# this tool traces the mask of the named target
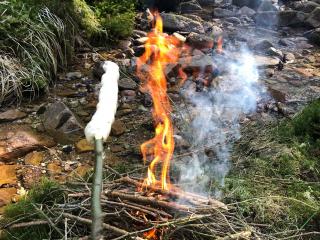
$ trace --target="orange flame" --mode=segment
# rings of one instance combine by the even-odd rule
[[[158,186],[165,190],[169,190],[170,188],[169,171],[170,163],[174,150],[173,126],[170,117],[171,106],[167,94],[167,83],[164,71],[167,64],[176,63],[179,57],[179,50],[177,47],[181,42],[173,36],[169,36],[163,32],[163,27],[162,20],[158,13],[155,14],[156,20],[155,26],[153,29],[148,35],[148,39],[145,45],[145,53],[137,60],[137,75],[144,81],[143,90],[148,91],[152,97],[153,103],[153,116],[156,126],[154,138],[146,142],[141,145],[141,151],[143,156],[144,162],[151,158],[152,160],[148,168],[147,177],[144,181],[144,186]],[[156,168],[158,164],[162,164],[162,168],[160,178],[156,173]]]
[[[144,235],[143,233],[144,238],[149,239],[157,239],[156,233],[156,229],[153,229],[149,231],[144,233]]]

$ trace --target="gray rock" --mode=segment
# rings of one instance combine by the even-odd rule
[[[185,70],[196,71],[202,71],[206,69],[206,70],[213,71],[216,67],[211,57],[207,55],[195,55],[197,56],[192,56],[191,60],[191,62],[189,57],[179,59],[179,64],[182,66],[186,66],[185,69]]]
[[[83,125],[74,113],[62,102],[55,102],[47,106],[45,111],[42,117],[42,122],[45,129],[56,141],[62,144],[66,144],[74,142],[80,139],[83,135]]]
[[[134,46],[133,49],[135,58],[136,57],[140,57],[145,51],[145,46],[143,45],[139,45],[141,46]]]
[[[310,13],[316,9],[318,7],[320,7],[320,4],[310,1],[303,3],[300,8],[295,9],[306,13]]]
[[[278,17],[276,13],[272,11],[267,11],[265,12],[259,12],[255,15],[255,19],[256,23],[258,26],[271,27],[276,26],[278,23]]]
[[[232,23],[236,25],[240,25],[241,24],[241,20],[239,18],[235,17],[229,17],[225,19],[226,21]]]
[[[320,4],[320,0],[310,0],[313,2]]]
[[[273,56],[279,57],[281,59],[283,58],[283,54],[282,51],[277,49],[273,47],[270,47],[267,51],[268,55]]]
[[[199,4],[203,6],[213,6],[211,5],[215,4],[215,0],[198,0]]]
[[[118,82],[119,89],[122,90],[135,90],[137,87],[137,85],[135,81],[134,81],[130,78],[121,78]]]
[[[27,116],[27,114],[17,109],[10,109],[12,110],[8,110],[4,112],[0,113],[0,122],[3,122],[12,121],[23,118]]]
[[[195,21],[189,18],[179,15],[171,13],[161,13],[161,18],[162,16],[164,30],[171,32],[180,31],[193,32],[200,33],[204,33],[204,29],[200,22]]]
[[[299,11],[291,10],[287,10],[285,11],[279,12],[279,16],[278,14],[279,20],[278,25],[281,26],[286,26],[295,27],[304,26],[306,17],[307,17],[306,13],[301,12]]]
[[[320,27],[320,7],[318,7],[316,8],[312,11],[307,19],[306,18],[306,23],[315,28],[316,28]]]
[[[201,11],[202,9],[203,8],[199,5],[193,2],[182,2],[179,7],[181,13],[192,13],[196,11]]]
[[[147,36],[147,32],[139,30],[133,30],[133,32],[132,33],[134,38],[146,37]]]
[[[238,13],[240,16],[245,15],[249,17],[251,17],[255,15],[256,13],[256,11],[246,6],[244,6],[240,9],[239,9]]]
[[[207,48],[212,48],[214,40],[213,38],[207,36],[202,34],[195,33],[191,32],[187,37],[186,42],[192,47],[200,49]]]
[[[198,22],[202,22],[204,20],[202,18],[196,15],[192,14],[184,14],[184,16]]]
[[[209,26],[208,26],[205,31],[206,35],[211,36],[209,37],[216,38],[218,36],[222,35],[223,31],[220,27],[213,25]]]
[[[264,52],[268,50],[270,48],[275,46],[269,41],[267,40],[263,40],[259,42],[255,45],[254,45],[253,49],[255,50]]]
[[[286,39],[280,39],[278,43],[280,44],[278,45],[285,46],[291,46],[295,44],[291,41]]]
[[[220,8],[215,8],[213,12],[213,16],[217,18],[222,18],[235,16],[235,13],[232,11],[226,9]]]
[[[263,0],[232,0],[232,4],[237,6],[240,7],[246,6],[251,8],[253,9],[257,9],[262,1]]]
[[[316,44],[320,46],[320,28],[318,28],[314,30],[313,31],[308,33],[307,36],[307,37],[311,43],[312,43]]]
[[[70,72],[66,74],[66,78],[69,80],[80,79],[82,77],[82,73],[77,71],[78,72]]]
[[[271,0],[263,0],[259,6],[257,10],[258,11],[271,11],[275,12],[279,10],[273,5],[273,4]]]

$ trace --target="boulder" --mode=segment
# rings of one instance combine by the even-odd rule
[[[215,8],[213,12],[213,16],[217,18],[222,18],[235,16],[236,14],[232,11],[226,9],[220,8]]]
[[[308,33],[306,36],[309,40],[312,43],[316,44],[320,46],[320,28],[318,28]]]
[[[253,49],[259,51],[265,52],[270,48],[275,46],[269,41],[267,40],[263,40],[259,42],[255,45],[254,45]]]
[[[179,7],[180,11],[182,14],[185,13],[192,13],[197,11],[201,11],[202,9],[202,7],[196,3],[192,2],[182,2]]]
[[[240,10],[239,8],[238,15],[242,16],[244,15],[250,17],[254,16],[256,13],[256,11],[246,6],[243,6]]]
[[[276,13],[272,11],[267,11],[265,12],[258,12],[255,16],[255,20],[257,25],[259,26],[268,27],[272,27],[277,25],[278,23],[278,17]]]
[[[279,18],[278,25],[284,27],[284,26],[295,27],[304,26],[305,24],[305,20],[307,16],[306,13],[300,12],[301,11],[289,10],[284,10],[286,11],[279,12],[278,16]]]
[[[78,140],[83,134],[83,125],[74,113],[62,102],[55,102],[47,106],[45,111],[42,117],[42,122],[44,127],[47,132],[53,136],[56,141],[62,144],[66,144],[74,142]]]
[[[316,28],[320,27],[320,7],[315,8],[312,12],[311,12],[309,16],[306,20],[306,23],[311,26],[315,28]]]
[[[55,142],[49,137],[45,137],[36,133],[30,129],[22,129],[16,128],[18,129],[2,131],[0,138],[0,160],[5,161],[11,161],[19,157],[21,157],[30,152],[37,149],[41,149],[43,147],[51,147],[55,145]]]
[[[208,48],[212,48],[213,47],[214,39],[205,35],[191,32],[187,37],[186,42],[192,47],[200,49]]]
[[[159,15],[161,15],[163,22],[163,26],[165,31],[173,32],[178,31],[189,32],[204,33],[204,29],[200,22],[195,21],[189,18],[179,15],[171,13],[162,13]]]
[[[271,0],[263,0],[259,6],[257,10],[258,11],[271,11],[275,12],[279,10],[273,5],[273,4]]]

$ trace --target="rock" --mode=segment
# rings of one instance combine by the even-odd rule
[[[0,186],[7,184],[9,185],[13,185],[17,184],[17,177],[16,175],[17,165],[0,165]]]
[[[77,142],[75,146],[76,146],[76,149],[78,153],[82,153],[87,152],[94,151],[94,146],[91,144],[85,139],[81,139],[81,140]]]
[[[163,20],[163,26],[165,31],[173,32],[178,31],[193,32],[200,33],[204,33],[204,29],[200,22],[195,21],[189,18],[179,15],[171,13],[162,13],[160,14]]]
[[[278,25],[284,27],[284,26],[297,27],[302,26],[305,24],[305,20],[307,16],[305,13],[299,11],[291,10],[287,10],[279,12],[278,16],[279,18]]]
[[[198,1],[201,6],[213,6],[211,5],[215,4],[215,0],[198,0]]]
[[[138,45],[140,46],[135,46],[133,47],[134,55],[135,57],[139,57],[142,56],[145,51],[145,46],[143,45]]]
[[[68,175],[72,178],[80,179],[79,178],[79,177],[82,178],[86,177],[88,174],[88,173],[92,171],[92,167],[87,164],[83,165],[80,165]]]
[[[196,11],[200,11],[202,10],[201,6],[193,2],[184,2],[180,3],[179,7],[180,11],[182,14],[187,13],[192,13]]]
[[[145,44],[148,40],[150,38],[146,37],[141,37],[134,40],[134,42],[135,45],[140,45]]]
[[[193,20],[201,23],[202,21],[203,23],[203,19],[200,17],[196,15],[192,14],[184,14],[184,16]]]
[[[186,42],[186,37],[185,37],[182,35],[176,32],[175,33],[171,34],[179,40],[179,41],[183,43]]]
[[[285,39],[280,39],[278,43],[280,44],[278,45],[285,46],[291,46],[295,44],[289,40]]]
[[[255,19],[256,23],[258,26],[271,27],[276,26],[278,23],[278,15],[274,13],[276,12],[271,11],[268,11],[264,12],[257,12],[254,19]]]
[[[57,89],[54,91],[57,96],[64,97],[71,97],[69,98],[78,97],[80,95],[82,95],[77,91],[79,90],[76,90],[68,88],[65,88],[61,89]]]
[[[71,110],[62,102],[54,102],[56,103],[49,104],[46,109],[42,117],[42,121],[46,131],[54,137],[56,141],[60,143],[65,144],[77,141],[83,134],[83,126],[82,124]]]
[[[122,90],[135,90],[137,87],[137,85],[135,81],[134,81],[130,78],[121,78],[118,82],[119,89]]]
[[[184,67],[184,71],[188,72],[192,72],[194,73],[199,72],[203,72],[205,73],[210,72],[210,73],[214,72],[217,68],[213,61],[211,57],[207,55],[195,55],[197,56],[192,56],[191,60],[190,57],[182,58],[179,59],[179,65]]]
[[[312,12],[311,12],[309,16],[306,20],[305,22],[311,26],[315,28],[316,28],[320,27],[320,7],[315,8]]]
[[[278,59],[282,59],[283,58],[283,54],[282,51],[277,49],[273,47],[271,47],[267,50],[267,54],[271,56],[275,56],[280,58]]]
[[[277,66],[279,64],[279,60],[278,58],[268,57],[264,56],[254,55],[255,63],[258,68],[273,67]]]
[[[133,90],[123,90],[122,92],[121,90],[121,94],[120,92],[121,96],[126,96],[135,97],[136,96],[136,92]]]
[[[92,72],[93,76],[99,79],[99,81],[104,73],[105,73],[103,68],[104,62],[105,61],[98,61],[100,62],[96,62],[93,68]]]
[[[306,2],[304,2],[300,8],[296,9],[297,10],[307,13],[311,13],[313,11],[318,7],[320,7],[320,4],[310,1]]]
[[[268,11],[277,12],[278,10],[273,4],[271,0],[263,0],[259,6],[257,10],[258,11]]]
[[[27,115],[26,113],[19,111],[21,110],[15,109],[11,109],[13,110],[8,110],[4,112],[0,113],[0,122],[3,122],[12,121],[26,117]]]
[[[17,189],[15,188],[1,188],[0,191],[0,207],[2,207],[12,202],[12,200],[17,193]]]
[[[286,63],[293,63],[295,61],[295,57],[293,53],[289,53],[287,52],[283,54],[285,55],[284,56]]]
[[[259,42],[255,45],[254,45],[253,49],[257,51],[261,51],[264,52],[268,50],[270,48],[275,46],[269,41],[267,40],[263,40]]]
[[[129,40],[120,40],[118,44],[119,48],[123,50],[124,50],[130,47],[131,45],[131,41]]]
[[[82,77],[82,73],[78,71],[76,72],[70,72],[66,74],[66,78],[69,80],[81,79],[80,78]]]
[[[116,153],[121,152],[125,150],[123,146],[118,144],[117,145],[113,145],[110,147],[110,151],[114,153]]]
[[[134,38],[147,37],[147,32],[139,30],[133,30],[132,34]]]
[[[261,2],[261,0],[232,0],[232,4],[237,6],[240,7],[246,6],[251,8],[253,9],[257,9]]]
[[[186,41],[191,47],[198,48],[198,49],[211,48],[213,47],[214,39],[205,35],[192,32],[187,36]]]
[[[241,20],[239,18],[235,17],[229,17],[225,19],[226,21],[234,24],[235,25],[240,25],[241,24]]]
[[[62,173],[62,168],[59,162],[52,162],[47,165],[48,174],[51,175],[57,175]]]
[[[320,46],[320,28],[318,28],[316,29],[311,32],[307,34],[307,39],[308,37],[309,41]]]
[[[25,159],[24,160],[25,164],[27,165],[40,166],[40,164],[42,161],[44,157],[44,156],[43,152],[39,152],[36,151],[32,152],[26,155]]]
[[[215,8],[213,11],[213,16],[217,18],[222,18],[235,16],[235,13],[232,11],[225,9],[219,8]]]
[[[243,6],[240,10],[239,8],[238,15],[242,16],[240,15],[244,15],[250,17],[254,16],[256,13],[256,11],[246,6]]]
[[[125,131],[126,130],[125,126],[123,122],[119,120],[116,120],[112,125],[111,131],[111,135],[114,136],[118,136],[122,135]]]
[[[7,131],[2,133],[0,137],[0,160],[6,161],[10,161],[14,159],[22,156],[31,151],[44,147],[51,147],[55,145],[55,142],[49,137],[44,137],[30,130],[21,130],[17,130]]]
[[[268,90],[270,94],[275,100],[276,102],[280,102],[284,103],[286,100],[286,94],[282,92],[282,91],[270,86],[269,85]]]

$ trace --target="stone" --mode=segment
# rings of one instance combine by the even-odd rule
[[[214,0],[198,0],[199,4],[202,6],[213,6],[211,5],[215,4],[216,1]]]
[[[192,56],[191,60],[190,57],[182,58],[179,59],[179,64],[184,67],[185,70],[193,72],[196,71],[201,71],[207,69],[209,69],[209,71],[213,71],[216,67],[211,57],[207,55],[195,55],[197,56]]]
[[[236,6],[241,7],[245,6],[249,7],[253,9],[257,9],[260,4],[262,0],[232,0],[232,4]]]
[[[163,22],[163,26],[165,31],[174,32],[178,31],[189,32],[204,33],[204,29],[200,22],[195,21],[189,18],[179,15],[171,13],[162,13],[159,15],[161,15]]]
[[[118,82],[119,89],[122,90],[133,90],[137,89],[138,86],[137,85],[135,81],[130,78],[121,78]]]
[[[68,175],[72,178],[73,178],[77,179],[86,177],[90,171],[91,172],[93,170],[91,166],[87,164],[83,164],[85,165],[80,165]]]
[[[291,27],[295,27],[304,26],[306,17],[307,17],[307,14],[299,11],[291,10],[287,10],[279,12],[278,17],[279,18],[278,25],[282,27],[288,26]]]
[[[213,16],[217,18],[223,18],[235,16],[235,13],[232,11],[226,9],[220,8],[215,8],[213,11]]]
[[[291,46],[295,44],[291,41],[286,39],[280,39],[278,43],[280,44],[278,45],[285,46]]]
[[[315,8],[312,12],[311,12],[309,16],[306,20],[305,22],[311,26],[315,28],[316,28],[320,27],[320,7]]]
[[[280,58],[281,59],[283,58],[283,54],[282,51],[277,49],[273,47],[271,47],[267,50],[267,54],[271,56],[275,56]]]
[[[273,27],[277,25],[278,23],[278,15],[274,13],[276,12],[270,11],[267,11],[263,12],[257,12],[257,13],[254,18],[258,26],[269,27]]]
[[[9,185],[13,185],[17,184],[17,180],[16,171],[18,166],[16,165],[0,165],[0,186],[7,184]]]
[[[318,7],[320,7],[320,4],[310,1],[306,2],[304,2],[300,8],[299,8],[295,10],[299,10],[306,13],[311,13],[313,11]]]
[[[79,153],[89,152],[94,151],[94,146],[91,144],[85,139],[82,139],[76,143],[75,148],[76,146],[76,151]]]
[[[123,146],[121,145],[117,145],[119,144],[116,145],[112,145],[110,148],[111,152],[116,153],[121,152],[125,150]]]
[[[186,41],[191,47],[198,48],[198,49],[211,48],[213,47],[214,39],[203,34],[200,34],[192,32],[187,36]]]
[[[35,152],[32,152],[26,155],[25,159],[24,160],[25,164],[27,165],[40,166],[40,164],[42,161],[44,157],[44,156],[43,152],[33,151]]]
[[[263,0],[259,6],[257,10],[258,11],[268,11],[277,12],[278,10],[273,4],[271,0]]]
[[[49,137],[45,137],[36,133],[30,129],[26,130],[22,129],[17,129],[15,130],[11,130],[5,131],[1,134],[0,139],[0,160],[5,161],[11,161],[28,153],[34,150],[39,149],[43,147],[51,147],[55,145],[55,142]]]
[[[309,33],[307,35],[308,40],[312,43],[316,44],[320,46],[320,28],[318,28]]]
[[[116,120],[112,125],[111,131],[111,135],[114,136],[118,136],[122,135],[125,131],[126,130],[125,126],[123,122],[119,120]]]
[[[239,8],[238,15],[242,16],[240,15],[244,15],[250,17],[254,16],[256,13],[256,11],[246,6],[243,6],[240,10]]]
[[[180,13],[184,14],[185,13],[192,13],[196,11],[201,11],[202,9],[203,8],[199,5],[193,2],[182,2],[182,4],[181,2],[179,6],[180,12]]]
[[[146,37],[147,36],[147,32],[139,30],[135,30],[137,29],[133,30],[132,34],[134,38]]]
[[[186,37],[185,37],[182,35],[176,32],[175,33],[171,34],[179,40],[179,41],[183,43],[186,42]]]
[[[145,51],[145,46],[143,45],[138,45],[140,46],[135,46],[133,47],[134,55],[135,57],[139,57],[142,56]]]
[[[56,162],[52,162],[47,165],[48,174],[51,175],[57,175],[62,173],[62,168],[60,164],[61,163]]]
[[[61,89],[57,89],[54,91],[57,96],[64,97],[71,97],[69,98],[78,97],[80,95],[78,91],[78,90],[68,88],[65,88]]]
[[[74,72],[70,72],[66,74],[66,78],[69,80],[81,79],[80,78],[82,77],[82,73],[78,71]]]
[[[21,119],[27,116],[27,114],[17,109],[10,109],[12,110],[8,110],[4,112],[0,113],[0,122],[15,121],[13,120]]]
[[[12,200],[17,193],[17,189],[15,188],[1,188],[0,191],[0,207],[2,207],[12,202]]]
[[[141,37],[139,38],[138,38],[134,40],[134,44],[138,45],[145,44],[148,40],[150,38],[146,37]]]
[[[42,117],[42,122],[46,131],[53,136],[56,141],[62,144],[66,144],[74,142],[78,140],[83,134],[83,125],[74,113],[62,102],[58,101],[47,106],[45,111]]]
[[[257,51],[261,51],[264,52],[268,50],[270,48],[275,46],[268,40],[264,39],[253,46],[253,49]]]
[[[258,68],[273,67],[277,66],[279,63],[279,59],[277,58],[270,57],[264,56],[254,55],[255,63]]]
[[[276,102],[280,102],[284,103],[286,100],[286,94],[282,92],[282,91],[271,86],[269,86],[268,89],[268,91],[273,98],[274,98]]]
[[[293,63],[295,61],[295,57],[293,53],[286,52],[285,54],[284,52],[284,55],[286,63]]]
[[[226,21],[234,24],[235,25],[240,25],[241,24],[241,20],[239,18],[235,17],[229,17],[225,19]]]
[[[198,22],[203,22],[203,19],[199,16],[192,14],[184,14],[184,16]]]
[[[120,40],[118,44],[118,47],[123,50],[124,50],[130,47],[132,43],[131,42],[130,40]]]
[[[121,96],[126,96],[135,97],[136,96],[136,92],[133,90],[123,90],[122,92],[121,90],[121,94],[120,92]]]

